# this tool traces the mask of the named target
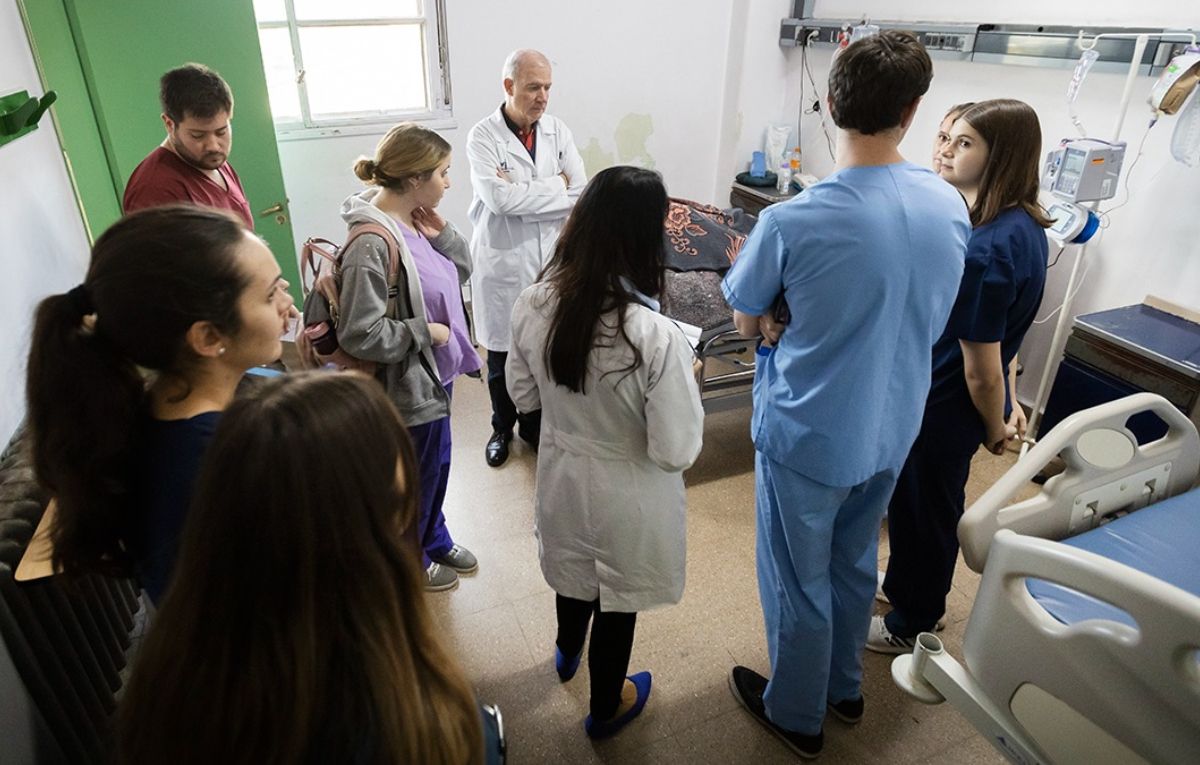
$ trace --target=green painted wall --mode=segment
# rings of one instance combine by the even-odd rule
[[[24,0],[23,8],[27,22],[33,35],[34,51],[47,88],[57,91],[58,99],[52,110],[76,189],[82,201],[89,237],[93,239],[121,216],[120,195],[122,186],[115,184],[90,98],[82,66],[74,44],[73,34],[65,8],[61,0]]]
[[[97,175],[106,167],[109,189],[105,194],[94,177],[80,191],[86,209],[96,208],[93,232],[97,234],[114,219],[109,199],[115,194],[118,204],[126,181],[139,162],[162,141],[165,135],[158,98],[158,79],[164,71],[192,60],[217,69],[229,83],[235,97],[233,145],[229,160],[242,180],[255,220],[256,231],[267,241],[298,299],[299,283],[296,255],[251,0],[213,0],[165,3],[161,0],[27,0],[35,43],[49,81],[61,77],[75,88],[84,82],[92,113],[90,121],[82,108],[59,116],[72,165],[87,164],[89,175]],[[258,216],[261,211],[280,203],[285,206],[282,223],[274,215]]]

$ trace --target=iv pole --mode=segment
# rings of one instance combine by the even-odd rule
[[[1075,257],[1049,351],[1027,427],[1027,435],[1022,444],[1019,457],[1024,457],[1034,439],[1030,434],[1035,433],[1048,395],[1048,387],[1062,357],[1067,325],[1073,319],[1070,309],[1078,284],[1080,268],[1088,249],[1088,242],[1076,248]],[[1136,79],[1150,34],[1106,33],[1097,34],[1085,45],[1082,29],[1077,38],[1077,45],[1083,50],[1092,50],[1101,38],[1135,38],[1136,42],[1115,124],[1111,141],[1118,142]],[[1180,34],[1166,33],[1155,37],[1165,39],[1171,37],[1189,38],[1194,46],[1196,39],[1194,34]],[[1100,202],[1095,200],[1090,207],[1094,212],[1098,211]]]

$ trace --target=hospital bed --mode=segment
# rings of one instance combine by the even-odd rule
[[[1200,439],[1193,423],[1159,395],[1142,393],[1074,414],[1061,422],[965,513],[958,530],[966,564],[983,575],[966,629],[962,663],[949,655],[936,635],[921,633],[912,654],[896,658],[891,669],[896,684],[925,703],[951,702],[1008,760],[1018,763],[1109,762],[1194,763],[1200,761],[1200,489],[1192,488],[1200,471]],[[1167,436],[1140,446],[1126,425],[1130,417],[1149,410],[1168,424]],[[1031,499],[1012,501],[1055,455],[1068,465]]]
[[[757,219],[735,209],[723,210],[688,200],[672,198],[667,220],[665,240],[668,267],[662,305],[663,313],[674,320],[699,329],[699,335],[691,338],[697,357],[705,364],[699,381],[704,408],[707,413],[748,405],[751,399],[756,340],[742,338],[733,326],[733,312],[724,299],[720,286],[721,280]]]
[[[754,372],[756,340],[743,338],[734,326],[732,309],[726,304],[720,289],[721,274],[714,272],[697,272],[682,274],[668,272],[662,312],[668,317],[699,330],[698,338],[693,335],[694,352],[703,365],[699,383],[703,407],[706,413],[726,410],[750,404]]]

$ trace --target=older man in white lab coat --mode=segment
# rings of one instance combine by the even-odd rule
[[[503,71],[504,103],[470,130],[467,147],[473,193],[469,214],[474,229],[471,241],[473,255],[472,298],[476,337],[487,350],[488,382],[492,405],[492,434],[484,451],[488,465],[498,467],[507,460],[515,426],[523,439],[536,449],[540,427],[540,412],[518,413],[506,389],[504,368],[511,341],[511,313],[519,292],[532,284],[551,255],[562,226],[588,178],[570,130],[558,119],[546,113],[552,78],[550,61],[538,51],[518,50],[507,56]]]

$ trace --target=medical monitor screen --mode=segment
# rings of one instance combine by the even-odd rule
[[[1066,156],[1063,168],[1063,174],[1080,175],[1084,167],[1085,159],[1085,152],[1077,150],[1068,150]]]

